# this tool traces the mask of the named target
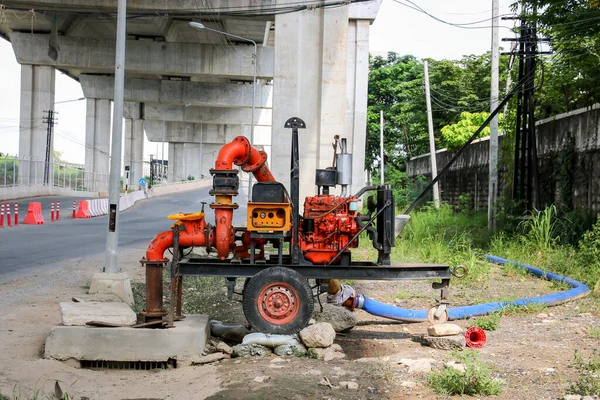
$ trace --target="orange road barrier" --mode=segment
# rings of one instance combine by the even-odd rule
[[[55,220],[55,207],[54,202],[51,202],[51,222],[54,222]]]
[[[10,203],[8,203],[6,204],[7,212],[7,225],[8,227],[12,227],[11,214],[10,207]]]
[[[1,205],[0,203],[0,228],[4,228],[4,224],[5,206],[3,202]]]
[[[14,204],[14,226],[18,226],[19,224],[18,208],[18,204],[16,201]]]
[[[91,214],[90,214],[88,206],[88,202],[86,200],[83,200],[79,201],[79,206],[77,211],[75,215],[75,218],[91,218]]]
[[[30,202],[28,208],[27,214],[23,222],[25,224],[45,224],[42,212],[41,202]]]

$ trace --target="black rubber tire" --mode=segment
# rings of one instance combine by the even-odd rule
[[[293,269],[281,267],[274,267],[265,269],[258,273],[249,280],[245,286],[243,293],[243,300],[242,302],[244,315],[252,327],[259,332],[279,334],[293,334],[298,332],[302,329],[307,326],[312,316],[314,308],[314,301],[311,288],[306,278]],[[262,290],[269,285],[277,282],[282,282],[287,284],[293,288],[297,293],[298,299],[298,312],[292,320],[284,324],[274,324],[264,319],[259,312],[259,305],[258,298]]]

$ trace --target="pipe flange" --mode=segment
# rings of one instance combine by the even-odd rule
[[[229,204],[219,203],[212,203],[208,206],[212,209],[238,209],[239,207],[240,206],[236,203]]]
[[[165,258],[161,260],[147,260],[146,258],[142,258],[139,263],[143,266],[152,266],[161,265],[165,264],[169,262],[169,259]]]
[[[266,162],[267,160],[267,155],[264,151],[260,150],[259,153],[261,158],[259,161],[252,165],[246,165],[241,167],[242,170],[246,172],[253,172],[257,170],[263,166]]]
[[[362,309],[363,308],[365,299],[363,295],[359,294],[356,298],[356,308]]]

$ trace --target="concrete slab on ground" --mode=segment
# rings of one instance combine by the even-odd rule
[[[60,307],[63,325],[68,326],[85,326],[87,322],[96,321],[127,326],[134,325],[137,321],[137,317],[135,313],[126,303],[120,302],[61,302]]]
[[[125,273],[114,273],[96,272],[93,277],[90,285],[89,294],[115,294],[121,298],[126,303],[130,305],[134,305],[134,300],[129,276]]]
[[[64,360],[70,359],[83,360],[128,361],[166,361],[170,358],[185,358],[201,354],[204,350],[210,333],[209,324],[209,317],[205,315],[188,315],[184,320],[176,322],[175,327],[170,329],[156,329],[120,327],[116,328],[103,328],[76,326],[58,326],[53,328],[47,338],[45,348],[45,358]]]

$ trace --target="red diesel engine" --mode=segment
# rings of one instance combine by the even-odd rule
[[[357,215],[358,202],[356,197],[342,197],[323,194],[305,198],[304,209],[304,214],[300,230],[299,244],[305,258],[315,264],[320,265],[328,264],[336,255],[352,238],[360,229],[355,219]],[[358,247],[358,238],[349,247]]]

